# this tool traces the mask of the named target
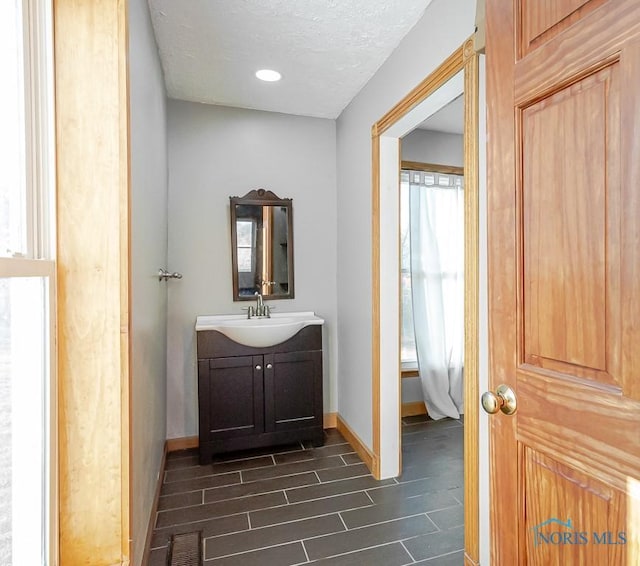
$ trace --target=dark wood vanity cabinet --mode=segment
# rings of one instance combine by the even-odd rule
[[[321,326],[313,325],[304,328],[286,342],[268,348],[257,348],[241,345],[214,330],[197,331],[200,464],[210,463],[212,454],[308,440],[319,446],[323,441],[322,345]]]

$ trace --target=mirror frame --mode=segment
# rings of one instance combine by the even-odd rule
[[[288,232],[287,243],[288,285],[288,293],[277,295],[264,295],[264,300],[294,299],[294,270],[292,200],[288,198],[282,199],[270,190],[261,188],[252,190],[242,197],[230,196],[230,216],[232,260],[233,300],[238,301],[255,300],[254,296],[240,296],[238,285],[238,261],[237,254],[236,205],[276,206],[287,208],[287,228]]]

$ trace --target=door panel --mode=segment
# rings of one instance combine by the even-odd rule
[[[623,398],[619,394],[606,392],[568,379],[562,380],[523,372],[518,374],[518,391],[517,434],[518,440],[528,446],[536,447],[548,454],[553,454],[556,460],[595,476],[622,491],[629,490],[628,479],[636,477],[640,466],[640,452],[638,448],[638,437],[640,429],[640,414],[636,402]]]
[[[519,408],[513,417],[498,413],[490,418],[491,449],[492,565],[640,565],[640,323],[640,52],[640,3],[633,0],[533,2],[529,0],[491,0],[487,1],[488,176],[490,357],[491,389],[504,382],[515,391]]]
[[[263,385],[262,356],[243,356],[241,357],[217,358],[209,361],[208,399],[209,415],[208,431],[210,440],[220,440],[255,434],[264,430],[263,413]]]
[[[568,374],[619,386],[620,301],[619,284],[620,265],[619,242],[620,209],[619,120],[619,83],[617,65],[612,65],[522,110],[522,230],[524,271],[522,275],[524,346],[522,362]]]
[[[265,387],[267,394],[271,393],[272,409],[267,411],[266,422],[267,430],[271,425],[275,431],[279,431],[299,428],[303,426],[317,426],[322,424],[321,393],[321,359],[322,353],[317,351],[276,354],[273,357],[273,375],[265,374]]]
[[[606,566],[622,563],[624,547],[621,543],[626,542],[625,526],[624,505],[624,497],[608,486],[567,466],[562,465],[543,454],[529,448],[524,448],[524,489],[526,493],[532,493],[544,486],[547,497],[529,498],[525,513],[525,531],[531,534],[525,538],[527,564],[543,566],[573,564],[589,564]]]
[[[607,0],[521,0],[521,14],[519,34],[521,39],[523,53],[526,53],[557,34],[581,18],[587,13],[603,4]]]

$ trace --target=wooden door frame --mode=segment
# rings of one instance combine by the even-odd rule
[[[381,137],[412,110],[458,73],[464,71],[464,101],[465,239],[464,266],[465,312],[464,395],[465,414],[464,431],[464,464],[465,564],[474,565],[479,563],[478,444],[478,395],[479,257],[478,155],[479,111],[479,55],[475,52],[473,35],[436,69],[372,126],[372,388],[373,474],[377,479],[381,477],[381,362],[381,226],[380,202],[381,192],[381,162],[380,153]],[[400,359],[396,375],[388,375],[384,379],[395,379],[400,389]],[[401,397],[399,394],[397,410],[398,422],[401,414]],[[402,316],[397,299],[398,317]],[[401,449],[397,455],[401,459]]]
[[[144,537],[144,533],[132,533],[131,420],[131,400],[130,175],[128,53],[128,2],[124,0],[95,0],[91,2],[53,0],[56,135],[57,245],[57,320],[59,463],[59,564],[130,564],[133,535]]]

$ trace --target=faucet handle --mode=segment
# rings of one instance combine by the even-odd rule
[[[247,307],[242,307],[242,310],[246,310],[247,312],[247,317],[248,319],[252,318],[255,314],[255,310],[254,306],[249,306]]]

